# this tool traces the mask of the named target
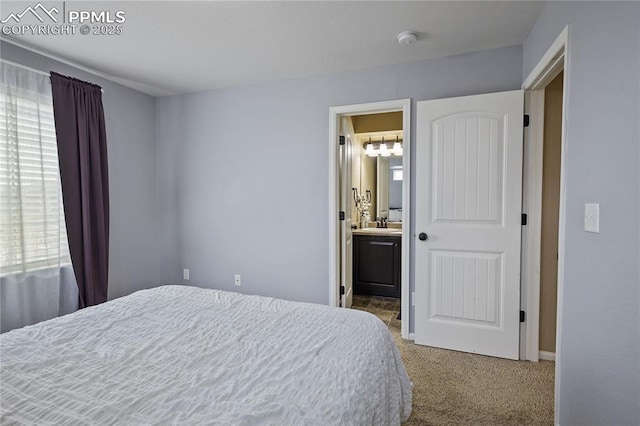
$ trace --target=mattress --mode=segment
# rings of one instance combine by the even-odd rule
[[[364,312],[193,287],[164,286],[143,291],[61,317],[0,335],[0,423],[5,424],[152,424],[163,423],[239,425],[265,424],[282,425],[392,425],[408,419],[411,409],[412,387],[393,339],[387,327],[374,315]]]

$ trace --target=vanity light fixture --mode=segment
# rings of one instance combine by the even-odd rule
[[[375,157],[379,156],[388,157],[392,155],[397,156],[402,156],[403,152],[402,143],[397,135],[391,149],[383,137],[381,141],[372,141],[370,136],[369,141],[363,144],[364,151],[367,156],[371,157]]]

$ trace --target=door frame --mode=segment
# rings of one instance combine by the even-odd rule
[[[339,171],[338,156],[339,120],[341,116],[348,116],[403,111],[403,142],[402,229],[401,296],[401,335],[404,340],[409,338],[410,307],[412,302],[410,295],[411,221],[411,201],[410,197],[411,179],[411,143],[410,134],[411,112],[411,98],[386,101],[330,107],[329,114],[329,136],[328,140],[329,152],[329,198],[328,202],[329,234],[329,306],[339,306],[340,299],[339,294],[340,276],[339,261],[339,247],[340,243],[338,210],[339,202]]]
[[[558,409],[560,380],[559,369],[561,361],[561,340],[565,258],[566,212],[566,164],[567,142],[567,101],[570,88],[569,71],[570,63],[569,24],[562,31],[524,81],[521,87],[529,94],[525,98],[525,113],[530,114],[530,127],[525,129],[525,148],[523,194],[523,212],[528,213],[530,220],[528,226],[523,227],[522,258],[522,305],[526,311],[527,317],[524,326],[524,351],[520,351],[524,359],[537,362],[539,358],[540,269],[541,220],[542,200],[542,164],[544,117],[544,88],[564,69],[563,79],[560,193],[558,243],[557,312],[556,316],[555,415],[555,422],[558,422]]]

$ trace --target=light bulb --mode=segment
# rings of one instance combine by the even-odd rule
[[[385,143],[381,143],[380,146],[380,155],[383,157],[389,157],[391,154],[387,148],[386,144]]]
[[[396,156],[401,156],[403,153],[403,149],[400,143],[399,142],[395,142],[393,148],[393,154]]]

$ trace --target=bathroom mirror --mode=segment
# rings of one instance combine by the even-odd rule
[[[402,218],[402,180],[403,176],[402,165],[402,156],[394,156],[387,157],[376,157],[377,161],[377,165],[376,194],[377,198],[376,209],[376,216],[388,218],[388,222],[401,222]]]
[[[358,190],[361,194],[370,189],[372,195],[370,209],[371,220],[375,221],[376,217],[382,217],[387,218],[388,222],[401,222],[402,218],[402,186],[403,172],[402,167],[403,155],[392,155],[388,157],[377,156],[373,157],[362,155],[359,167],[360,183]]]
[[[353,186],[358,194],[363,194],[367,191],[371,191],[371,202],[369,207],[370,221],[375,221],[377,217],[384,217],[389,222],[401,223],[402,217],[402,134],[401,130],[384,131],[356,134],[354,157],[360,159],[353,164]],[[386,157],[380,153],[383,140],[387,151]]]

